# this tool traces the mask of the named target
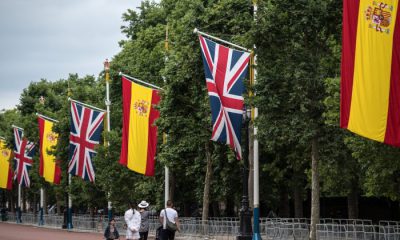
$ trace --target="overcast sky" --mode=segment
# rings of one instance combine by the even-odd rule
[[[93,74],[96,78],[103,67],[103,62],[106,58],[110,59],[120,51],[118,41],[125,38],[119,27],[123,24],[121,15],[129,9],[137,10],[141,0],[0,0],[0,109],[11,109],[19,102],[19,97],[23,90],[32,82],[36,82],[43,78],[52,81],[67,78],[69,73],[77,73],[81,76]]]

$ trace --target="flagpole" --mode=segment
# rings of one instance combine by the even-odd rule
[[[103,112],[106,112],[106,110],[98,108],[92,105],[87,104],[73,99],[69,97],[68,100],[74,102],[75,102],[86,107],[96,110]]]
[[[73,228],[72,219],[72,203],[71,190],[71,185],[72,179],[71,174],[69,174],[68,179],[69,189],[70,191],[68,195],[68,203],[67,220],[67,229],[71,229]]]
[[[20,182],[18,185],[18,195],[17,212],[17,217],[16,222],[18,223],[22,223],[21,214],[22,214],[21,211],[21,193],[22,189],[21,189],[22,187]],[[15,128],[19,129],[23,131],[24,129],[15,125],[10,125],[14,128]],[[18,183],[18,178],[17,181]]]
[[[44,225],[44,218],[43,220],[44,211],[43,207],[44,203],[44,190],[41,186],[40,191],[40,204],[39,208],[40,206],[39,215],[39,224],[38,224],[39,226]]]
[[[214,36],[208,34],[200,31],[196,28],[195,28],[193,32],[196,34],[205,36],[207,37],[218,41],[229,45],[242,50],[247,52],[251,52],[252,51],[248,49],[239,45],[235,44],[230,42]]]
[[[17,212],[17,221],[15,222],[19,223],[22,223],[21,212],[21,194],[22,188],[21,184],[18,184],[18,197]]]
[[[256,126],[254,121],[253,121],[253,137],[254,135],[253,144],[253,166],[254,170],[253,175],[254,182],[253,187],[253,195],[254,193],[253,200],[253,223],[254,227],[253,240],[261,240],[260,230],[259,223],[260,214],[259,203],[259,145],[257,135],[258,131],[258,127]],[[251,67],[253,71],[252,78],[253,76],[253,85],[257,84],[256,83],[257,72],[256,69],[256,63],[257,57],[253,51],[252,57],[253,57],[252,65]],[[255,22],[257,19],[257,12],[258,8],[257,4],[257,0],[253,0],[253,18]],[[258,117],[258,107],[253,108],[254,112],[253,119],[254,120]],[[255,49],[256,47],[254,44],[253,48]]]
[[[169,170],[168,166],[165,166],[164,169],[164,174],[165,180],[164,178],[165,183],[165,187],[164,192],[165,192],[164,199],[164,204],[166,209],[167,205],[167,201],[170,199],[169,192]],[[166,30],[165,49],[166,53],[165,56],[165,64],[168,60],[168,56],[167,53],[169,49],[168,42],[168,25],[167,23]],[[163,144],[166,144],[167,140],[167,134],[165,133],[163,133]],[[166,81],[166,80],[165,76],[164,79],[164,85]]]
[[[15,128],[19,129],[23,131],[24,129],[15,125],[10,125],[14,128]]]
[[[111,128],[110,117],[110,107],[111,103],[109,95],[109,85],[110,79],[109,74],[110,64],[107,58],[104,63],[105,76],[106,84],[106,101],[105,101],[107,113],[107,132],[109,133]],[[112,203],[110,200],[111,193],[109,192],[107,193],[108,203],[108,218],[109,222],[111,220],[113,215],[112,210]],[[110,144],[109,141],[107,141],[107,145],[109,148]]]
[[[37,116],[42,118],[53,122],[58,123],[59,121],[54,119],[38,113],[36,113]]]
[[[71,185],[72,181],[71,174],[69,174],[68,169],[67,167],[68,181],[68,185],[67,185],[69,190],[67,196],[67,197],[65,200],[67,201],[65,207],[67,208],[64,215],[64,222],[65,226],[67,229],[71,229],[73,228],[72,221],[72,206],[71,189]],[[85,104],[72,99],[72,97],[71,99],[72,93],[71,88],[69,82],[69,78],[68,80],[68,91],[67,93],[68,97],[68,101],[74,101],[88,107],[92,107],[89,105],[89,106]]]
[[[39,226],[44,225],[44,208],[43,210],[44,204],[44,190],[42,186],[40,189],[40,196],[39,213],[39,222],[38,224]],[[53,122],[58,123],[59,121],[57,120],[46,116],[38,113],[36,113],[36,117],[37,116],[43,119]]]
[[[153,84],[151,84],[142,80],[136,78],[128,75],[121,72],[118,74],[121,76],[123,76],[134,82],[138,82],[153,88],[161,90],[165,90],[164,89],[160,87]]]

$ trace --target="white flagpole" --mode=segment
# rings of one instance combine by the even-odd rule
[[[21,214],[21,194],[22,188],[21,184],[18,184],[18,196],[17,211],[17,223],[22,223]]]
[[[72,219],[72,200],[71,193],[69,193],[68,196],[68,202],[67,219],[67,229],[71,229],[73,228]],[[72,177],[70,173],[68,177],[69,189],[71,192],[71,187]]]
[[[21,214],[22,214],[21,211],[21,193],[22,189],[21,189],[22,187],[20,183],[18,185],[18,194],[17,211],[17,221],[15,222],[20,223],[22,223]],[[15,128],[19,129],[23,131],[24,129],[15,125],[10,125],[14,128]],[[18,179],[17,180],[18,182]]]
[[[110,64],[107,58],[106,61],[104,63],[105,77],[106,83],[106,101],[105,101],[107,112],[107,132],[109,133],[111,128],[110,117],[110,107],[111,103],[109,95],[109,85],[110,79],[109,74]],[[112,210],[112,203],[109,198],[110,198],[111,194],[110,192],[107,193],[108,203],[108,218],[109,222],[111,220],[113,215]],[[109,141],[107,141],[107,145],[109,148],[110,144]]]
[[[13,128],[15,128],[19,129],[23,131],[24,129],[15,125],[12,125]]]
[[[259,208],[259,145],[257,137],[257,133],[258,129],[254,122],[253,127],[254,125],[253,134],[254,138],[253,147],[253,165],[254,169],[253,176],[254,180],[253,193],[254,194],[253,199],[253,223],[254,227],[253,240],[261,240],[259,225],[259,217],[260,213]],[[253,69],[253,83],[255,86],[257,73],[255,68],[256,64],[256,56],[254,52],[253,66],[251,66]],[[253,13],[254,21],[256,21],[258,7],[257,4],[257,0],[253,0]],[[258,116],[258,108],[254,106],[254,121]],[[256,47],[254,44],[254,50]]]
[[[38,225],[44,225],[44,208],[43,210],[44,204],[44,190],[42,186],[40,189],[40,196],[39,213],[39,221]],[[58,120],[54,119],[38,113],[36,113],[36,117],[37,116],[46,120],[57,123],[59,122]]]
[[[98,108],[92,105],[87,104],[73,99],[69,97],[68,100],[74,102],[75,102],[86,107],[91,108],[95,110],[101,111],[102,112],[106,112],[106,110]]]
[[[205,36],[207,37],[218,41],[229,45],[236,48],[240,49],[247,52],[251,52],[252,51],[248,49],[239,45],[235,44],[230,42],[214,36],[208,34],[200,31],[196,28],[195,28],[193,32],[196,34]]]
[[[166,166],[164,167],[165,181],[165,187],[164,191],[165,191],[164,199],[165,197],[164,201],[165,209],[167,206],[167,202],[170,198],[169,193],[169,187],[170,189],[169,182],[169,170],[168,166]],[[168,43],[168,25],[167,23],[166,30],[165,49],[166,53],[165,58],[165,63],[168,61],[168,57],[167,53],[169,49]],[[167,140],[167,135],[168,134],[164,133],[163,138],[163,143],[166,144]],[[166,80],[166,79],[164,76],[164,84]]]
[[[54,119],[38,113],[36,113],[37,116],[50,121],[58,123],[59,121]]]
[[[43,208],[44,204],[44,190],[41,186],[40,191],[40,203],[39,208],[40,206],[39,215],[39,224],[37,225],[44,225],[44,218],[43,220],[44,210]]]
[[[151,84],[149,83],[134,77],[128,75],[121,72],[120,71],[119,75],[122,76],[126,77],[127,79],[132,81],[134,82],[138,82],[148,86],[152,88],[158,89],[160,90],[164,90],[164,89],[160,87],[153,84]]]

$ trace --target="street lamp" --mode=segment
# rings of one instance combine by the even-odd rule
[[[252,240],[252,230],[251,223],[252,213],[249,208],[248,187],[248,171],[249,171],[248,167],[249,143],[249,133],[248,135],[249,128],[249,124],[251,116],[251,109],[244,107],[243,114],[244,135],[243,138],[244,148],[242,157],[243,159],[242,178],[243,184],[243,188],[241,205],[240,214],[239,212],[240,218],[240,226],[239,233],[236,240]]]

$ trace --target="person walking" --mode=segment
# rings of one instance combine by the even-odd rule
[[[159,220],[160,222],[163,226],[163,228],[161,232],[161,240],[174,240],[175,238],[175,231],[181,232],[180,231],[180,224],[177,211],[173,208],[173,202],[169,199],[166,204],[166,208],[161,211],[160,214]],[[174,224],[176,229],[177,230],[169,228],[168,226],[171,222],[173,226]],[[168,221],[169,223],[166,222]]]
[[[138,204],[139,210],[139,212],[141,216],[141,223],[139,231],[140,239],[141,240],[147,240],[148,236],[149,228],[149,217],[150,213],[147,209],[149,205],[149,203],[144,200]]]
[[[139,231],[141,222],[141,216],[139,212],[135,209],[134,210],[134,206],[131,202],[130,205],[130,209],[129,209],[125,212],[124,217],[126,224],[127,227],[126,232],[126,240],[136,240],[140,239]]]
[[[112,240],[119,239],[119,234],[117,229],[115,225],[116,222],[114,218],[112,218],[109,223],[109,224],[105,230],[104,235],[105,239],[108,240]]]

